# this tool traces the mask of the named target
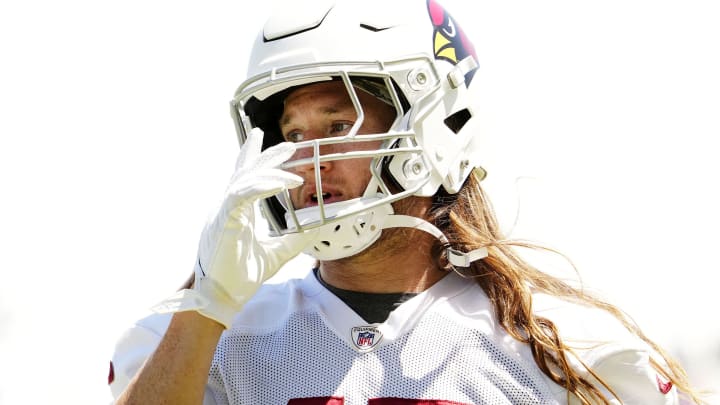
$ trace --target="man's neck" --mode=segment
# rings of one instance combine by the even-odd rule
[[[432,247],[435,240],[432,236],[422,231],[407,228],[386,229],[378,241],[362,253],[351,257],[339,260],[322,262],[320,266],[320,270],[323,280],[334,287],[353,291],[378,293],[419,292],[424,291],[448,274],[438,268],[436,259],[433,255]]]

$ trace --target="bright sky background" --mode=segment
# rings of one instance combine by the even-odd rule
[[[190,272],[201,227],[229,178],[238,147],[227,107],[235,87],[243,80],[249,46],[271,1],[87,1],[12,0],[0,2],[0,257],[3,266],[0,287],[0,404],[107,404],[106,370],[116,337],[151,305],[170,294]],[[560,0],[503,2],[443,1],[474,41],[482,69],[475,77],[482,87],[483,136],[487,137],[488,184],[506,228],[510,229],[516,209],[515,179],[520,177],[521,214],[513,236],[534,238],[560,249],[574,260],[586,282],[628,311],[648,333],[682,359],[697,382],[709,386],[720,379],[720,327],[716,284],[720,195],[716,178],[720,171],[716,139],[720,134],[720,6],[715,0],[614,0],[595,2]]]

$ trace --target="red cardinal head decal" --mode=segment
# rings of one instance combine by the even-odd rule
[[[436,0],[428,0],[427,5],[430,18],[434,27],[433,36],[434,54],[435,58],[445,60],[455,65],[469,55],[472,55],[477,61],[477,56],[474,48],[472,44],[468,39],[462,29],[456,24],[454,19],[438,4]],[[466,85],[469,85],[474,75],[475,70],[466,74]]]

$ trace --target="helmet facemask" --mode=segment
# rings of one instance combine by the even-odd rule
[[[377,71],[378,64],[360,64],[353,69],[330,71],[327,66],[313,66],[279,72],[250,80],[236,92],[232,108],[241,142],[253,127],[260,127],[265,133],[263,149],[285,140],[279,126],[285,98],[297,89],[308,84],[332,81],[341,82],[356,114],[356,119],[351,128],[340,136],[329,136],[295,142],[298,153],[281,167],[292,172],[301,167],[312,172],[315,189],[313,204],[303,204],[287,190],[262,202],[261,207],[273,234],[277,235],[320,228],[319,238],[307,252],[320,260],[331,260],[350,256],[360,252],[377,240],[388,216],[393,214],[391,203],[416,193],[429,180],[428,162],[424,161],[419,144],[408,123],[412,122],[410,114],[419,112],[410,103],[423,100],[414,91],[414,100],[409,100],[393,78],[393,74],[406,77],[413,73],[407,70]],[[325,201],[323,164],[353,159],[371,159],[364,169],[368,171],[369,181],[362,194],[349,199]],[[370,133],[360,130],[367,118],[361,99],[370,96],[391,107],[396,116],[384,132]],[[422,80],[427,99],[437,89],[439,80],[430,76],[432,65],[426,62]],[[412,71],[420,71],[414,62]]]

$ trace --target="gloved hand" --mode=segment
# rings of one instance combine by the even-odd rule
[[[255,234],[255,219],[254,202],[300,185],[303,181],[301,177],[277,168],[281,164],[290,158],[295,151],[295,145],[288,142],[281,143],[261,152],[263,132],[258,128],[251,131],[239,154],[235,172],[232,177],[223,202],[214,219],[208,222],[201,235],[195,272],[195,283],[192,290],[184,290],[153,308],[157,312],[176,312],[194,310],[207,317],[213,319],[229,328],[234,316],[253,295],[264,281],[271,277],[288,261],[300,253],[310,241],[312,232],[262,238]]]

